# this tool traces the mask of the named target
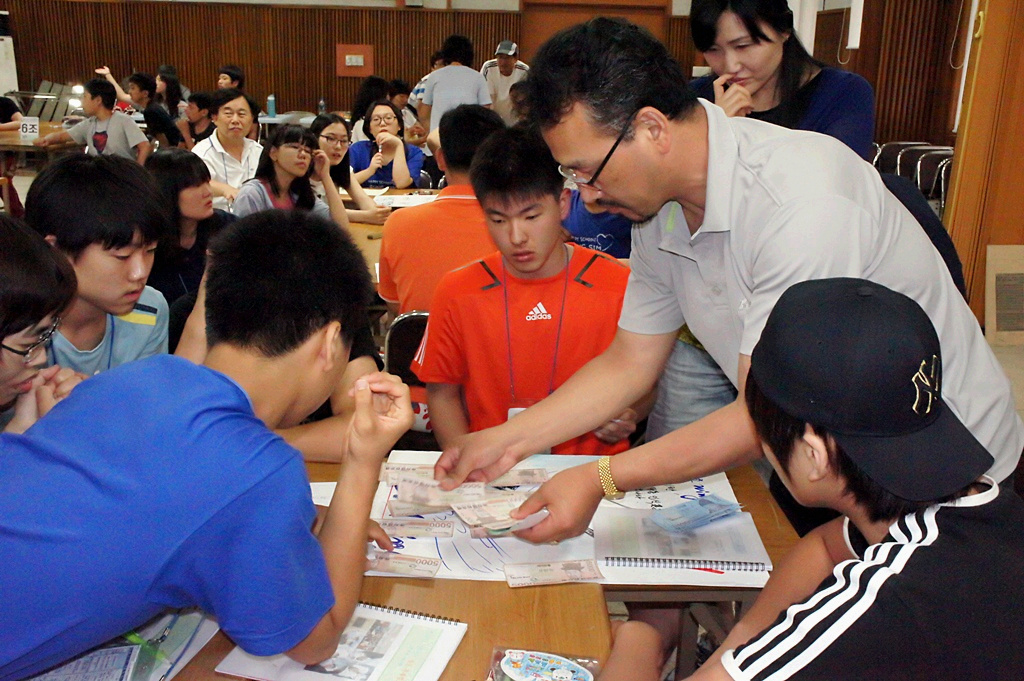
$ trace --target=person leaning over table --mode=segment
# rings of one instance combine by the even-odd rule
[[[776,300],[792,283],[845,275],[866,278],[908,295],[925,309],[945,347],[942,398],[995,460],[987,475],[1010,485],[1024,442],[1024,426],[1016,413],[1011,387],[942,260],[912,215],[885,189],[876,171],[839,141],[821,134],[789,130],[755,120],[727,117],[719,107],[693,97],[677,64],[648,32],[624,21],[601,18],[562,31],[540,48],[528,80],[528,109],[565,174],[601,205],[640,224],[634,231],[630,278],[617,333],[609,348],[542,402],[500,426],[465,437],[442,453],[434,473],[448,489],[467,479],[493,479],[525,456],[600,425],[653,386],[675,341],[676,330],[686,321],[742,395],[752,349]],[[551,516],[519,536],[532,541],[558,540],[582,534],[604,494],[685,480],[753,461],[762,454],[745,403],[738,400],[664,437],[614,457],[557,474],[516,512],[521,517],[547,506]]]
[[[807,53],[795,32],[793,14],[786,0],[693,0],[690,15],[691,32],[696,49],[701,52],[714,73],[691,81],[697,96],[716,103],[730,117],[749,117],[794,129],[815,131],[837,138],[869,162],[873,158],[874,96],[870,83],[857,74],[824,65]],[[659,396],[648,423],[648,439],[654,439],[683,426],[736,399],[735,386],[684,325],[659,382]]]
[[[267,211],[230,225],[213,243],[205,306],[211,346],[202,366],[174,356],[154,357],[85,381],[23,436],[0,435],[4,464],[0,471],[0,544],[0,593],[4,594],[0,648],[0,678],[16,680],[30,676],[137,627],[169,608],[198,607],[216,617],[221,628],[246,651],[258,655],[285,654],[306,665],[331,657],[356,604],[365,567],[368,535],[388,549],[392,542],[368,517],[383,457],[412,421],[408,390],[397,378],[380,372],[366,376],[354,385],[355,414],[345,434],[338,486],[345,491],[330,506],[317,536],[311,531],[316,517],[302,456],[269,429],[299,423],[329,395],[345,371],[353,331],[372,288],[360,251],[337,226],[303,211]]]
[[[786,290],[772,311],[752,355],[744,398],[767,458],[800,503],[832,508],[843,514],[800,540],[776,568],[755,602],[708,661],[691,678],[695,681],[760,681],[789,679],[872,680],[1024,679],[1024,651],[1019,644],[1024,632],[1024,501],[985,474],[994,461],[939,395],[945,354],[928,315],[911,298],[864,279],[838,278],[801,282]],[[647,665],[660,669],[656,656]]]
[[[74,271],[67,259],[51,247],[21,221],[0,214],[0,430],[11,433],[23,433],[71,391],[85,377],[70,369],[54,366],[44,369],[46,358],[45,346],[60,324],[61,314],[74,298],[77,282]]]

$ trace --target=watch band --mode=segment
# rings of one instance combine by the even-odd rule
[[[618,489],[613,479],[610,467],[610,456],[602,456],[598,462],[598,470],[600,482],[606,499],[620,499],[624,497],[624,492]]]

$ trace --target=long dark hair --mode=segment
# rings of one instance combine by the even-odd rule
[[[372,111],[372,104],[381,99],[389,96],[391,87],[390,83],[382,77],[376,76],[368,76],[361,84],[357,93],[356,98],[351,110],[350,119],[350,128],[354,126],[356,121],[366,116],[367,111]]]
[[[376,146],[375,136],[371,133],[370,124],[373,112],[378,106],[386,106],[391,109],[396,117],[399,128],[397,135],[399,139],[404,141],[405,129],[404,118],[402,112],[396,105],[386,98],[375,100],[368,108],[363,117],[362,129],[367,138],[371,141],[375,150]]]
[[[281,189],[278,184],[274,161],[270,155],[271,149],[280,148],[286,144],[295,143],[306,146],[313,152],[320,149],[317,136],[308,129],[299,125],[280,125],[275,130],[268,141],[264,146],[258,166],[254,174],[254,178],[268,182],[274,195],[280,193]],[[312,158],[304,176],[295,178],[288,189],[289,193],[298,196],[295,204],[296,208],[308,210],[312,209],[316,200],[309,178],[313,170]]]
[[[737,15],[755,42],[771,41],[758,24],[763,23],[773,28],[777,33],[790,35],[783,43],[783,51],[777,87],[780,103],[787,101],[799,90],[808,71],[815,67],[821,68],[826,65],[813,58],[805,49],[795,33],[793,14],[785,0],[692,0],[690,23],[693,42],[698,51],[706,52],[713,46],[717,35],[717,23],[723,12],[730,11]]]
[[[172,119],[177,118],[179,114],[179,105],[183,98],[181,86],[179,78],[175,75],[167,74],[158,74],[165,85],[165,91],[158,98],[167,108]]]
[[[351,172],[348,148],[339,164],[330,166],[330,175],[337,188],[347,190],[351,182]],[[318,141],[322,131],[333,124],[340,124],[345,127],[347,134],[351,135],[351,129],[349,123],[341,116],[331,113],[319,115],[313,119],[309,127],[310,132],[317,136]]]
[[[184,149],[172,148],[156,152],[147,159],[145,166],[154,178],[163,197],[172,220],[171,228],[164,238],[158,243],[158,256],[169,258],[185,253],[180,244],[182,217],[179,204],[179,196],[182,191],[211,182],[211,176],[208,168],[199,156]],[[206,220],[213,220],[213,216]]]

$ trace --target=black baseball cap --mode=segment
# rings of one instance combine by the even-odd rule
[[[924,310],[911,298],[873,282],[849,277],[801,282],[790,287],[778,300],[752,353],[750,370],[764,394],[786,413],[827,430],[855,464],[875,482],[901,499],[928,501],[948,496],[967,486],[992,466],[994,460],[941,398],[942,364],[938,335]]]

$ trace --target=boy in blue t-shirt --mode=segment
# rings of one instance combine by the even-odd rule
[[[76,296],[62,317],[62,325],[47,348],[48,364],[68,367],[90,376],[140,358],[167,352],[168,307],[161,293],[146,285],[158,241],[169,232],[169,215],[153,178],[139,165],[118,157],[74,155],[61,159],[45,168],[34,181],[27,197],[26,221],[71,262],[79,283]]]
[[[299,423],[328,397],[345,371],[353,334],[371,292],[369,275],[359,250],[336,226],[305,213],[267,210],[228,226],[212,245],[206,293],[209,352],[202,366],[166,354],[122,366],[84,382],[24,435],[0,435],[0,556],[4,556],[0,579],[0,678],[15,680],[31,676],[140,625],[166,609],[197,606],[216,617],[222,629],[245,650],[258,656],[284,653],[307,665],[332,656],[360,593],[368,533],[387,549],[391,542],[368,519],[382,458],[413,421],[407,386],[388,374],[372,373],[355,382],[354,415],[345,435],[338,490],[317,536],[311,530],[316,515],[301,454],[270,430]]]

